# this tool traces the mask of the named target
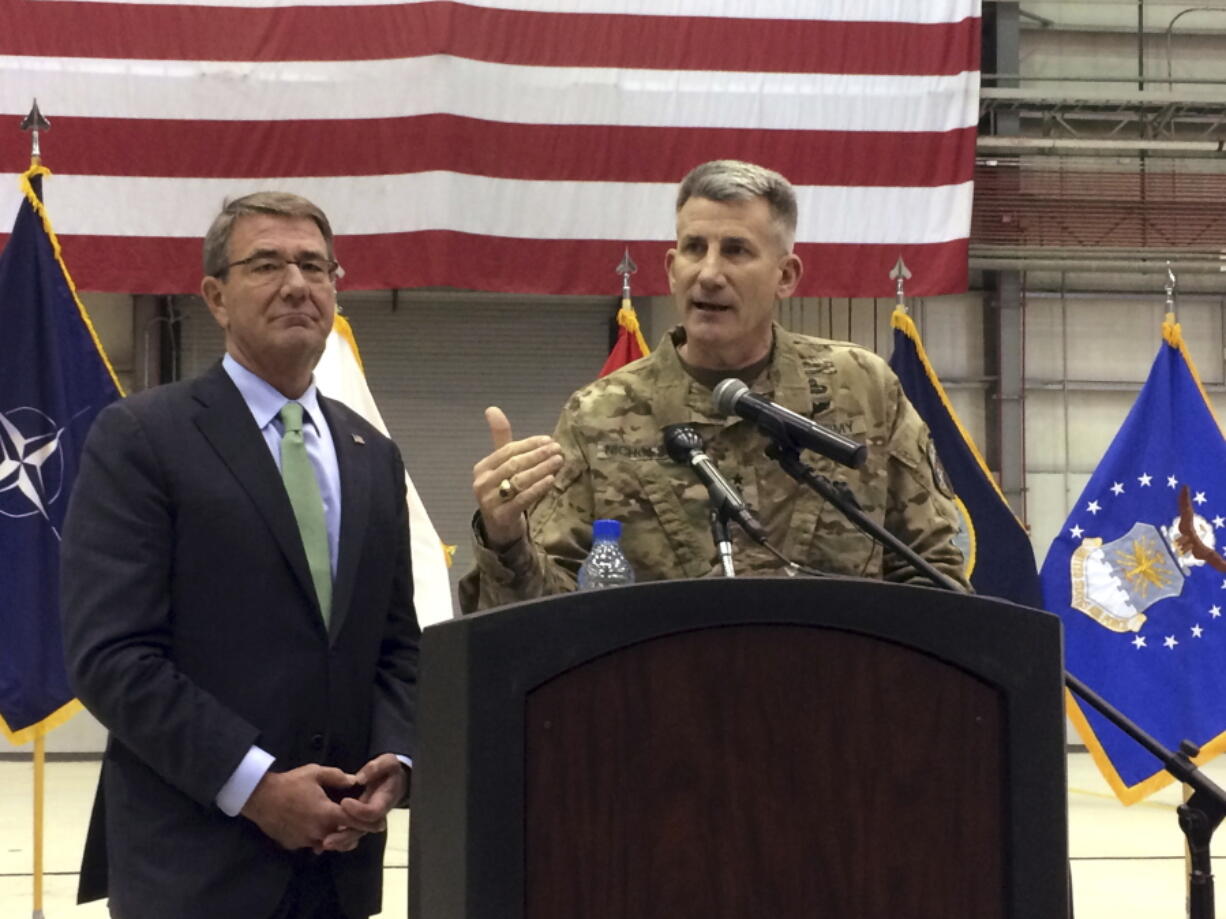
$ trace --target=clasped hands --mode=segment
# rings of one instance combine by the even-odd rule
[[[374,758],[352,775],[334,767],[309,764],[284,772],[266,772],[240,812],[285,849],[311,848],[317,854],[329,851],[347,852],[355,849],[363,834],[385,832],[387,813],[404,798],[407,790],[407,770],[396,756],[386,753]],[[361,787],[360,793],[351,797],[338,797]]]

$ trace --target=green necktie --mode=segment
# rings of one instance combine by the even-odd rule
[[[281,442],[281,474],[299,529],[325,625],[329,622],[332,588],[332,579],[328,537],[321,494],[313,466],[307,452],[303,435],[303,406],[295,402],[286,402],[279,414],[284,426]]]

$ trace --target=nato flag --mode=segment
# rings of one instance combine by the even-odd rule
[[[25,195],[9,241],[0,255],[0,560],[0,728],[13,743],[25,743],[77,711],[66,676],[60,631],[58,573],[60,533],[84,438],[97,412],[120,395],[119,385],[105,359],[59,255],[59,247],[38,201],[43,168],[36,166],[22,176]]]
[[[889,363],[900,380],[903,390],[931,431],[936,452],[952,485],[963,524],[963,549],[966,560],[966,572],[976,592],[1033,607],[1042,607],[1042,598],[1034,555],[1028,534],[1009,507],[988,468],[959,421],[928,359],[914,323],[902,309],[896,309],[891,321],[894,329],[893,351]]]
[[[1164,341],[1138,398],[1049,550],[1041,573],[1045,602],[1064,621],[1067,668],[1170,750],[1186,739],[1202,747],[1202,762],[1226,747],[1226,565],[1221,553],[1226,529],[1226,445],[1184,346],[1179,326],[1169,317],[1163,327]],[[1124,803],[1134,803],[1171,781],[1156,758],[1079,700],[1070,697],[1069,714],[1110,785]]]

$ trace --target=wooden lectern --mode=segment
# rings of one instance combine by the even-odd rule
[[[417,754],[413,781],[410,853],[411,919],[812,919],[1053,919],[1067,915],[1068,880],[1061,631],[1057,617],[1001,601],[854,579],[777,578],[666,582],[547,598],[429,627],[423,635]]]

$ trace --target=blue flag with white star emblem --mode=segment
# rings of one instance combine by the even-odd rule
[[[959,420],[926,355],[916,325],[904,310],[896,307],[891,321],[894,330],[893,349],[889,362],[906,395],[929,428],[939,461],[948,476],[962,523],[961,544],[965,561],[965,573],[977,593],[1001,598],[1032,607],[1041,607],[1042,599],[1036,563],[1028,533],[1009,506],[981,455]]]
[[[66,679],[60,624],[58,574],[60,532],[85,435],[99,410],[122,394],[60,256],[60,248],[39,200],[41,177],[49,172],[37,164],[22,176],[23,201],[10,238],[0,257],[0,560],[0,729],[14,744],[26,743],[79,710]]]
[[[1202,748],[1201,763],[1226,749],[1226,523],[1226,444],[1172,316],[1163,324],[1163,344],[1137,400],[1050,549],[1041,572],[1046,607],[1063,618],[1067,668],[1170,750],[1186,738]],[[1173,780],[1151,754],[1079,699],[1068,694],[1069,715],[1109,784],[1124,804],[1135,803]]]

